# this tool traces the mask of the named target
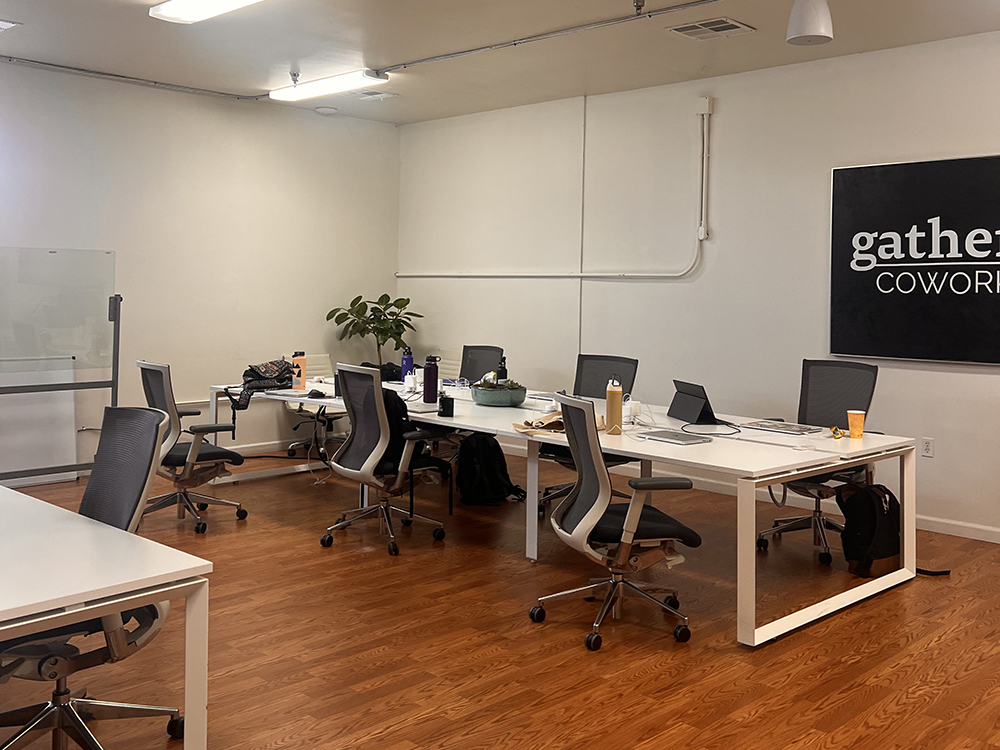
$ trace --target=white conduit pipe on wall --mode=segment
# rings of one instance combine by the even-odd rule
[[[403,279],[572,279],[595,280],[640,280],[651,281],[674,280],[685,278],[696,270],[701,261],[704,241],[710,237],[708,225],[708,203],[710,148],[710,121],[712,109],[711,100],[707,99],[704,111],[700,113],[701,153],[699,220],[694,257],[684,270],[677,272],[648,272],[644,273],[622,272],[417,272],[396,272],[395,277]]]

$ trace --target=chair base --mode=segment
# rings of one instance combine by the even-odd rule
[[[780,519],[776,520],[771,528],[758,533],[758,548],[766,549],[766,545],[761,545],[761,540],[765,540],[769,537],[789,532],[803,530],[813,530],[814,545],[823,548],[823,554],[829,556],[830,549],[826,532],[831,531],[842,534],[844,530],[844,524],[823,515],[818,506],[811,515]]]
[[[690,638],[689,619],[677,608],[679,604],[675,590],[644,582],[625,580],[622,574],[614,573],[609,577],[592,579],[589,585],[584,586],[545,596],[538,598],[538,605],[531,613],[531,619],[536,622],[544,621],[544,607],[546,603],[560,599],[582,596],[589,599],[606,588],[605,596],[586,642],[589,650],[597,650],[600,646],[599,629],[609,613],[613,619],[620,619],[625,592],[636,594],[643,600],[650,602],[682,622],[674,631],[674,636],[678,641],[685,642]],[[653,593],[665,595],[663,600],[654,597]]]
[[[143,512],[143,516],[170,507],[177,507],[177,518],[183,520],[188,512],[195,520],[201,522],[202,517],[196,504],[207,506],[215,505],[235,508],[237,519],[242,520],[246,518],[248,514],[239,502],[204,495],[186,490],[181,490],[155,497],[149,500]],[[204,530],[205,523],[198,523],[195,528],[202,534]]]
[[[445,534],[442,522],[397,506],[391,505],[387,499],[383,499],[377,504],[346,510],[333,525],[327,528],[327,534],[322,541],[323,546],[329,546],[327,539],[332,544],[332,539],[329,535],[334,531],[346,528],[356,521],[378,517],[380,521],[380,530],[388,534],[389,540],[389,551],[391,555],[398,554],[392,520],[393,511],[402,517],[403,525],[409,525],[414,521],[435,525],[434,539],[439,541],[444,539]]]
[[[52,750],[68,750],[70,740],[85,750],[104,750],[85,723],[89,721],[165,716],[171,717],[171,726],[176,726],[180,719],[180,711],[174,708],[101,701],[76,696],[86,693],[82,690],[71,693],[66,686],[66,678],[61,678],[57,683],[51,698],[48,702],[0,713],[0,727],[22,726],[20,730],[0,746],[0,750],[20,750],[38,739],[44,732],[52,732]]]

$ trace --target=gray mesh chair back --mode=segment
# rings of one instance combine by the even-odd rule
[[[379,369],[338,364],[337,369],[341,392],[351,426],[351,433],[333,457],[331,465],[337,472],[350,479],[380,487],[383,483],[375,476],[375,470],[384,455],[390,439],[390,429],[381,390],[381,378]]]
[[[639,361],[636,359],[607,355],[578,354],[575,383],[573,393],[577,396],[604,399],[608,383],[612,376],[617,376],[622,385],[623,394],[632,393]]]
[[[159,462],[159,449],[168,425],[168,415],[161,410],[141,408],[107,407],[104,413],[99,443],[90,477],[79,508],[79,514],[133,533],[140,520]]]
[[[166,412],[169,419],[169,424],[161,446],[160,458],[162,459],[178,441],[182,433],[181,421],[173,394],[169,366],[140,360],[136,363],[140,371],[142,385],[148,407]]]
[[[847,428],[847,410],[869,410],[875,389],[878,371],[878,366],[855,362],[834,360],[803,360],[801,387],[797,420],[800,424],[829,427]]]
[[[556,398],[561,406],[567,439],[577,472],[577,479],[574,487],[552,515],[551,522],[556,532],[570,546],[600,561],[600,555],[592,550],[587,541],[595,526],[607,510],[612,498],[611,480],[601,450],[596,424],[594,404],[588,400],[556,394]]]
[[[503,348],[493,346],[463,346],[462,360],[459,377],[472,382],[477,382],[487,373],[498,369],[503,353]]]

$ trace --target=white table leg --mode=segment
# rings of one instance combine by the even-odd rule
[[[914,448],[900,456],[900,498],[902,518],[901,541],[902,567],[911,574],[916,576],[916,450]]]
[[[527,489],[525,502],[526,520],[526,556],[533,562],[537,561],[538,555],[538,513],[539,491],[539,442],[532,440],[527,440]]]
[[[756,483],[750,479],[738,479],[737,486],[737,618],[738,641],[746,645],[755,645],[756,612],[756,596],[755,592],[756,580],[756,507]]]
[[[188,594],[186,601],[185,644],[185,661],[184,746],[185,750],[207,750],[207,716],[208,648],[208,581],[204,580],[197,589]]]
[[[218,392],[214,389],[210,387],[209,400],[209,422],[212,424],[218,424]],[[212,433],[211,438],[213,444],[218,446],[218,433]]]

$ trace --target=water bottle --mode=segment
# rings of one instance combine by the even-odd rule
[[[606,393],[606,433],[609,435],[621,435],[623,424],[622,416],[623,396],[623,392],[621,383],[617,376],[612,376],[607,386]]]
[[[506,363],[506,358],[502,356],[496,371],[497,379],[499,381],[507,380],[508,378]]]
[[[438,390],[438,366],[439,356],[429,355],[426,358],[424,367],[423,402],[428,404],[436,402]]]
[[[404,350],[401,360],[401,380],[405,382],[406,376],[413,372],[413,357],[411,348],[407,346]]]

